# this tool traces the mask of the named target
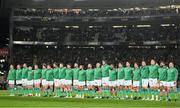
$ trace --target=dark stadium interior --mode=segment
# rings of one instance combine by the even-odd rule
[[[0,48],[6,48],[9,50],[9,54],[1,56],[1,59],[5,59],[6,64],[7,63],[21,64],[25,62],[30,65],[37,63],[37,64],[58,62],[71,63],[77,62],[85,64],[89,62],[94,64],[103,59],[107,59],[111,63],[117,63],[120,61],[129,61],[133,62],[136,61],[140,63],[142,60],[146,60],[149,64],[151,58],[154,58],[158,61],[164,60],[167,63],[171,61],[175,63],[178,69],[180,66],[180,11],[180,0],[162,0],[161,2],[158,0],[135,0],[133,3],[132,0],[113,0],[114,2],[107,0],[102,3],[102,0],[60,0],[62,1],[54,0],[28,0],[29,2],[21,0],[1,0],[0,20],[1,24],[0,44]]]

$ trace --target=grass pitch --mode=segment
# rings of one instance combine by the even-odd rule
[[[148,107],[149,108],[153,107],[160,108],[165,108],[163,107],[172,108],[178,107],[180,108],[180,100],[176,101],[178,102],[170,101],[172,102],[160,101],[151,101],[133,100],[124,100],[106,99],[77,99],[73,98],[69,99],[65,98],[44,97],[17,97],[19,96],[12,97],[8,96],[8,92],[6,91],[2,91],[1,89],[0,94],[0,108],[17,108],[21,107],[30,108],[37,108],[35,107],[42,108],[50,108],[54,107],[71,108],[126,108],[144,108]],[[178,94],[179,96],[179,100],[180,98],[180,94]]]

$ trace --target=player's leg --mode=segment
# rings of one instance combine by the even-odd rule
[[[163,100],[163,92],[164,88],[163,81],[160,81],[160,88],[159,86],[160,92],[160,101]]]
[[[149,79],[142,79],[142,91],[143,99],[141,100],[149,100],[149,88],[148,87]]]
[[[16,93],[19,97],[21,95],[22,91],[22,80],[16,80],[16,87],[17,91],[16,89],[17,93]]]
[[[33,80],[30,80],[29,89],[29,95],[32,96],[33,96]]]
[[[49,81],[49,96],[50,98],[53,94],[53,85],[54,81]]]
[[[15,95],[14,88],[15,81],[13,80],[9,80],[8,82],[9,86],[9,90],[10,96],[14,96]]]
[[[54,88],[55,96],[53,97],[58,97],[59,91],[59,84],[58,79],[54,79]]]
[[[149,80],[150,90],[151,96],[151,100],[154,100],[155,99],[154,95],[155,96],[154,83],[154,81],[151,77]]]
[[[154,88],[156,99],[156,101],[159,101],[159,93],[158,88],[159,90],[159,84],[157,80],[158,79],[154,79]]]

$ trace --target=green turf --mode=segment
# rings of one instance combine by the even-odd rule
[[[137,108],[142,107],[140,108],[151,107],[156,107],[160,108],[167,107],[169,108],[180,107],[180,101],[175,102],[173,101],[169,102],[163,101],[159,102],[153,101],[131,100],[122,100],[104,99],[68,99],[62,98],[44,97],[12,97],[8,96],[8,92],[6,91],[0,91],[0,108],[8,108],[12,107],[16,108],[21,107],[26,107],[30,108],[31,107],[39,107],[37,108],[46,107],[57,107],[80,108],[117,108],[124,107],[122,108],[128,107]],[[179,93],[179,97],[180,99],[180,95]]]

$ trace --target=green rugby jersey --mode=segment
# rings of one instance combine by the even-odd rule
[[[141,78],[144,79],[148,79],[149,77],[149,67],[147,66],[143,66],[145,67],[141,66],[140,68],[141,72]]]
[[[46,80],[49,81],[53,81],[54,80],[54,76],[53,69],[47,69],[46,74]]]
[[[34,80],[40,79],[41,77],[41,69],[37,69],[33,70],[34,72]]]
[[[150,65],[149,68],[149,78],[158,78],[158,70],[159,66],[154,65]]]
[[[167,81],[177,81],[178,77],[178,71],[174,66],[173,68],[169,68],[167,71]]]
[[[95,68],[94,71],[94,79],[97,80],[101,80],[102,76],[102,73],[101,68]]]
[[[59,79],[59,68],[57,67],[53,69],[54,79]]]
[[[109,80],[112,81],[116,81],[117,77],[117,74],[116,69],[110,69],[109,72]]]
[[[21,69],[17,69],[16,72],[16,80],[22,80],[22,70]]]
[[[125,75],[124,78],[126,80],[132,80],[132,73],[133,75],[132,70],[134,70],[130,67],[125,67],[124,70]]]
[[[87,69],[86,72],[87,81],[93,81],[94,79],[94,69]]]
[[[33,74],[34,76],[33,71],[34,70],[29,70],[28,68],[28,75],[27,80],[30,80],[28,81],[33,80],[33,76],[34,78]]]
[[[135,68],[133,71],[133,81],[140,81],[141,77],[141,73],[139,68]]]
[[[117,71],[118,72],[117,79],[119,80],[124,79],[124,67],[120,67],[122,68],[118,68]]]
[[[42,79],[46,79],[46,73],[47,69],[45,68],[46,69],[42,69],[41,73],[42,75]]]
[[[162,81],[167,81],[167,69],[169,68],[165,67],[160,67],[159,69],[158,67],[159,80]]]
[[[86,79],[86,71],[84,70],[80,70],[79,73],[78,80],[81,81],[85,81]]]
[[[63,68],[59,68],[59,79],[65,79],[66,73],[66,67],[61,67]]]
[[[102,73],[102,77],[109,77],[109,72],[110,66],[107,64],[101,66]]]
[[[73,70],[68,68],[67,68],[65,72],[66,72],[66,74],[65,79],[68,80],[72,80],[73,78]]]
[[[10,69],[8,73],[8,75],[7,79],[10,80],[15,80],[16,78],[16,70],[14,69]]]
[[[27,79],[28,75],[28,68],[24,68],[26,67],[22,68],[22,79]]]
[[[78,80],[78,74],[80,70],[79,68],[73,68],[73,78],[74,80]]]

